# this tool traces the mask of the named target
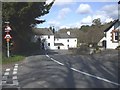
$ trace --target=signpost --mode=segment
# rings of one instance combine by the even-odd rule
[[[7,23],[7,26],[5,28],[5,32],[7,32],[7,33],[4,38],[5,40],[6,38],[7,46],[7,56],[9,59],[10,55],[9,46],[10,39],[12,39],[11,35],[9,33],[12,29],[10,27],[8,24],[9,24],[9,22],[4,22]]]
[[[7,57],[11,56],[10,55],[9,48],[9,42],[12,37],[11,37],[9,33],[7,33],[4,38],[5,40],[6,38],[7,46]]]

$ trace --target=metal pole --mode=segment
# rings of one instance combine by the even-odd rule
[[[10,55],[9,50],[9,42],[7,42],[7,57],[9,58]]]

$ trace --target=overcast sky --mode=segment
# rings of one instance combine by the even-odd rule
[[[60,28],[66,28],[64,27],[68,28],[73,27],[71,28],[78,27],[78,28],[81,27],[83,25],[90,25],[92,24],[92,20],[98,18],[100,18],[102,23],[104,23],[112,21],[118,18],[118,9],[117,0],[114,0],[114,2],[110,2],[110,0],[102,0],[105,2],[94,2],[94,0],[90,2],[90,1],[88,2],[84,0],[84,2],[80,2],[73,0],[60,0],[60,3],[59,0],[56,0],[56,1],[52,7],[49,13],[46,15],[42,17],[40,17],[40,19],[44,19],[47,21],[44,23],[36,26],[39,28],[42,28],[47,27],[54,26],[59,29]],[[48,0],[47,3],[51,2],[51,0]]]

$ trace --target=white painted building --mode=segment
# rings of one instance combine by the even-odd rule
[[[116,49],[118,46],[119,34],[119,30],[120,26],[118,22],[120,21],[116,20],[115,22],[104,31],[104,37],[100,40],[98,44],[99,46],[103,46],[107,49]]]
[[[63,49],[76,48],[77,46],[77,39],[74,35],[74,34],[69,31],[66,33],[53,33],[50,29],[46,28],[41,28],[37,29],[33,29],[36,31],[34,31],[36,35],[35,34],[35,39],[33,40],[37,41],[39,38],[41,42],[39,43],[41,43],[43,48],[46,49],[52,49],[50,50],[57,49]]]

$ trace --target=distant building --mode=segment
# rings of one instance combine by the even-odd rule
[[[65,33],[58,33],[54,32],[51,30],[47,28],[35,28],[34,31],[35,35],[34,38],[34,42],[37,42],[35,41],[40,40],[40,42],[43,48],[46,49],[63,49],[76,48],[77,46],[77,39],[74,34],[69,31],[68,31]]]
[[[113,24],[109,26],[105,31],[104,29],[104,37],[99,41],[98,45],[101,46],[102,46],[107,49],[113,49],[117,48],[119,39],[119,31],[120,25],[119,24],[119,20],[115,20],[117,21],[113,22]]]

